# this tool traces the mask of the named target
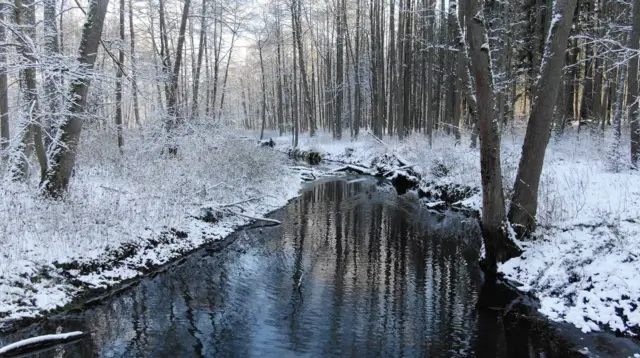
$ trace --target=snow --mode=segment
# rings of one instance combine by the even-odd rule
[[[315,171],[301,166],[291,167],[285,157],[269,148],[258,148],[255,133],[231,133],[204,126],[181,138],[178,159],[159,156],[162,143],[146,133],[128,133],[124,156],[118,154],[112,132],[87,132],[80,150],[76,174],[64,201],[45,201],[34,193],[35,182],[28,185],[9,183],[0,190],[0,239],[0,328],[13,320],[36,317],[64,306],[88,289],[111,287],[144,274],[149,268],[163,265],[204,245],[223,238],[251,219],[226,213],[214,225],[195,219],[203,207],[225,207],[233,202],[232,210],[250,217],[260,217],[284,205],[298,194],[303,176],[317,178],[326,168]],[[640,263],[640,173],[628,170],[615,173],[608,170],[607,146],[609,139],[586,131],[579,134],[569,128],[561,140],[552,139],[547,152],[539,191],[538,228],[535,241],[518,241],[524,254],[501,265],[499,269],[505,276],[539,298],[541,313],[556,321],[570,322],[585,332],[607,328],[633,336],[640,328],[640,280],[636,279]],[[451,136],[435,135],[431,149],[423,134],[410,135],[401,142],[394,138],[383,138],[384,145],[363,131],[358,140],[335,141],[326,132],[312,138],[300,137],[300,149],[320,151],[327,161],[336,161],[363,169],[398,164],[380,163],[380,158],[399,157],[421,176],[420,190],[435,193],[445,187],[466,189],[456,205],[475,210],[481,209],[479,153],[465,142],[457,146]],[[510,193],[519,163],[524,127],[504,128],[501,157],[506,196]],[[272,135],[277,149],[284,151],[290,144],[290,137]],[[433,197],[431,207],[440,205],[440,199]]]
[[[540,312],[553,320],[571,323],[585,332],[606,328],[634,336],[640,330],[640,281],[636,278],[640,269],[640,172],[629,170],[616,173],[610,171],[606,149],[610,139],[584,131],[579,134],[570,128],[560,141],[553,137],[547,151],[539,191],[537,220],[539,224],[535,241],[517,241],[524,250],[524,254],[501,265],[499,269],[507,278],[521,285],[520,289],[535,294],[540,300]],[[439,185],[457,185],[480,189],[479,153],[467,143],[456,145],[451,137],[435,137],[432,149],[422,134],[413,135],[400,142],[394,138],[384,138],[387,148],[363,133],[357,141],[333,141],[331,137],[301,138],[301,147],[322,152],[326,158],[356,165],[371,167],[374,159],[385,154],[397,153],[416,165],[414,169],[422,175],[421,189],[425,191],[432,190]],[[509,128],[503,136],[501,152],[503,178],[507,199],[514,182],[520,157],[524,128]],[[481,193],[477,192],[456,204],[480,211],[482,203]],[[628,153],[628,148],[622,148],[623,153]],[[437,201],[426,205],[437,206]]]
[[[39,344],[50,343],[65,341],[82,336],[85,333],[78,331],[71,332],[62,334],[53,334],[34,337],[22,340],[8,345],[0,348],[0,355],[6,354],[26,347],[35,345]]]
[[[260,217],[284,205],[299,194],[302,171],[290,169],[285,157],[268,148],[259,148],[255,139],[248,140],[210,126],[199,126],[191,133],[178,138],[180,150],[177,158],[161,157],[162,143],[149,133],[126,132],[127,141],[122,157],[118,151],[113,133],[88,129],[81,141],[75,175],[66,198],[60,201],[46,200],[36,194],[37,181],[26,184],[5,182],[0,191],[0,329],[14,320],[38,317],[47,312],[63,307],[88,289],[110,288],[126,280],[136,278],[153,268],[163,265],[208,243],[224,238],[237,228],[250,222],[250,218],[226,214],[214,225],[195,219],[203,205],[243,202],[233,206],[232,210],[247,216]]]

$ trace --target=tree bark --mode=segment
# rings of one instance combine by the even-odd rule
[[[505,261],[518,255],[519,251],[513,242],[508,237],[506,213],[501,172],[500,151],[500,140],[498,124],[494,111],[495,102],[489,45],[487,34],[482,17],[482,9],[478,9],[478,0],[467,0],[468,14],[476,14],[467,18],[467,35],[472,73],[475,81],[480,141],[481,176],[483,196],[482,219],[482,230],[486,256],[486,264],[491,271],[496,269],[497,263]]]
[[[124,64],[125,55],[124,53],[125,31],[125,0],[120,0],[119,15],[119,27],[120,41],[119,48],[118,67],[116,75],[116,106],[115,123],[117,135],[117,144],[121,151],[124,144],[123,133],[123,128],[122,91],[122,79],[123,75],[122,68]]]
[[[264,132],[266,124],[266,83],[264,66],[263,55],[263,44],[260,40],[258,44],[259,55],[261,74],[262,98],[262,114],[261,112],[262,120],[261,131],[260,136],[260,140],[263,140],[264,136]]]
[[[60,197],[67,189],[72,173],[76,157],[76,151],[82,128],[83,120],[81,116],[84,110],[91,76],[87,75],[83,78],[75,81],[71,85],[71,102],[68,107],[69,114],[59,124],[56,134],[56,138],[49,153],[49,167],[42,181],[43,192],[52,197]],[[79,50],[78,63],[86,70],[90,71],[93,67],[97,54],[108,4],[108,0],[92,0],[89,5],[89,9],[83,29]]]
[[[44,74],[44,88],[46,97],[45,101],[48,113],[44,117],[44,126],[49,132],[54,126],[55,115],[59,115],[62,101],[62,97],[57,89],[62,85],[61,80],[61,76],[52,69],[47,68]],[[44,14],[44,34],[43,38],[45,53],[49,59],[55,59],[60,52],[58,41],[58,35],[56,17],[56,0],[43,0]],[[51,142],[51,134],[44,137],[45,144],[48,148]]]
[[[177,154],[177,144],[172,140],[171,131],[178,123],[178,119],[179,115],[177,106],[178,102],[177,98],[178,94],[178,83],[182,59],[183,55],[182,50],[184,45],[185,39],[186,26],[189,15],[190,0],[185,0],[183,8],[175,59],[173,70],[170,75],[170,84],[167,101],[168,119],[167,117],[166,129],[168,136],[168,154],[173,155]]]
[[[20,0],[15,0],[15,21],[21,28],[21,33],[17,38],[19,54],[23,57],[26,63],[20,70],[20,76],[23,83],[23,93],[22,104],[25,117],[19,133],[19,143],[14,149],[11,169],[12,179],[17,180],[26,180],[28,175],[28,160],[32,144],[35,149],[36,155],[40,164],[41,176],[46,173],[48,164],[42,134],[37,86],[37,75],[36,71],[37,61],[34,46],[36,42],[36,17],[35,0],[25,4]]]
[[[335,105],[334,128],[333,134],[335,139],[341,139],[342,135],[342,125],[344,82],[343,74],[344,72],[343,64],[344,60],[344,42],[343,19],[342,13],[343,7],[341,3],[344,0],[339,0],[336,9],[336,32],[337,36],[336,49],[336,72],[335,76],[336,86]]]
[[[4,150],[8,147],[10,139],[10,135],[8,105],[8,88],[7,65],[7,50],[5,46],[0,46],[0,150]],[[6,31],[5,18],[4,12],[6,8],[6,4],[0,4],[0,42],[5,43],[7,39]]]
[[[315,120],[314,111],[311,105],[310,91],[309,88],[302,40],[302,29],[300,17],[301,8],[300,1],[302,0],[292,0],[292,10],[295,14],[294,20],[296,29],[295,34],[295,41],[298,51],[298,58],[302,83],[304,99],[304,112],[309,126],[310,136],[314,136],[317,129],[317,125]]]
[[[553,12],[553,18],[550,27],[539,76],[535,88],[532,111],[529,120],[514,188],[514,194],[510,205],[509,216],[510,221],[519,236],[529,235],[535,227],[538,199],[538,189],[547,145],[549,140],[553,114],[561,79],[561,75],[568,38],[572,23],[573,15],[577,0],[557,0]]]
[[[137,68],[136,64],[137,62],[135,48],[135,35],[133,17],[133,0],[129,0],[129,28],[130,32],[131,70],[131,84],[133,100],[134,118],[137,126],[141,127],[140,113],[139,108],[138,88],[137,81]]]
[[[628,87],[629,98],[628,103],[630,103],[629,109],[630,129],[631,153],[631,165],[638,169],[638,162],[640,158],[640,113],[638,113],[639,104],[638,103],[638,63],[639,61],[637,52],[640,48],[640,1],[634,1],[633,10],[633,24],[629,46],[631,50],[636,52],[635,56],[630,60],[629,67],[629,89]]]

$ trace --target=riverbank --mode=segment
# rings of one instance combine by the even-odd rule
[[[26,184],[7,183],[0,194],[0,312],[0,331],[10,329],[15,322],[25,323],[83,301],[88,297],[109,291],[118,285],[146,274],[207,244],[224,238],[237,228],[250,222],[250,217],[260,217],[283,206],[297,195],[302,181],[301,172],[289,169],[288,160],[268,149],[258,147],[256,143],[203,125],[180,138],[180,150],[176,158],[161,157],[162,142],[141,133],[129,133],[122,155],[118,152],[111,132],[86,135],[79,152],[75,174],[67,197],[61,201],[45,200],[37,195],[37,181]],[[203,207],[221,209],[210,224],[199,219]]]
[[[535,295],[540,301],[540,312],[551,320],[571,323],[584,332],[606,329],[634,337],[640,333],[640,281],[636,278],[640,269],[640,172],[626,169],[614,174],[609,168],[606,140],[596,134],[568,132],[561,140],[553,139],[548,147],[540,187],[538,216],[539,228],[534,241],[519,242],[524,251],[523,255],[500,266],[499,270],[521,290]],[[461,188],[463,196],[455,198],[456,204],[478,211],[481,207],[479,150],[469,149],[468,142],[457,146],[451,137],[437,137],[430,149],[426,139],[420,135],[411,136],[401,143],[395,139],[384,138],[386,146],[364,133],[358,141],[334,141],[328,136],[301,138],[300,149],[319,151],[325,159],[367,167],[375,166],[375,160],[386,154],[395,153],[414,165],[413,169],[421,174],[420,191],[432,194],[432,201],[438,201],[438,190]],[[509,195],[516,175],[523,137],[518,134],[508,134],[503,138],[501,155],[505,190]],[[288,145],[288,138],[276,142],[282,149]]]
[[[224,238],[237,228],[284,205],[297,195],[302,181],[314,178],[308,172],[289,167],[287,159],[268,148],[258,147],[253,139],[204,127],[184,135],[177,158],[164,158],[158,155],[163,144],[143,134],[129,136],[123,155],[119,154],[108,132],[81,146],[76,174],[68,198],[58,202],[43,200],[34,193],[37,183],[4,186],[0,201],[3,243],[0,247],[0,330],[9,328],[12,322],[28,321],[84,301],[89,293],[96,295],[153,271],[207,244]],[[585,332],[607,328],[631,336],[637,334],[640,321],[640,285],[635,278],[640,266],[640,175],[634,171],[609,172],[601,138],[569,133],[562,141],[552,141],[548,151],[540,190],[539,231],[535,241],[519,243],[525,251],[523,255],[502,265],[499,270],[521,289],[534,295],[541,301],[540,312],[554,321],[571,323]],[[398,155],[420,176],[419,189],[432,204],[443,200],[468,209],[479,210],[481,203],[478,151],[465,144],[457,145],[449,137],[437,137],[430,149],[425,138],[419,135],[406,138],[403,143],[385,137],[384,144],[366,135],[355,141],[334,141],[327,134],[312,138],[301,137],[300,149],[320,152],[325,160],[373,168],[383,158]],[[517,171],[521,136],[511,135],[503,139],[502,157],[504,182],[508,193]],[[206,215],[216,223],[206,223],[199,219],[203,207],[218,209],[224,214]],[[274,138],[277,150],[286,151],[290,137]]]

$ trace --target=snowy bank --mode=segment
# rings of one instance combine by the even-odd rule
[[[538,228],[536,240],[523,243],[524,254],[502,265],[499,269],[508,278],[521,286],[521,290],[532,293],[540,299],[540,312],[553,320],[570,322],[585,332],[606,328],[632,336],[640,333],[640,281],[636,278],[640,269],[640,172],[630,170],[614,173],[609,170],[606,139],[586,132],[581,133],[567,132],[561,140],[553,138],[547,150],[539,193]],[[394,138],[384,138],[387,148],[365,133],[356,141],[335,141],[329,136],[323,135],[313,138],[301,138],[301,150],[316,150],[329,160],[371,168],[376,158],[394,152],[414,164],[414,169],[421,174],[420,191],[437,195],[440,188],[461,190],[461,195],[448,200],[478,211],[481,205],[479,152],[465,143],[457,146],[451,137],[436,137],[431,148],[423,135],[413,135],[400,142]],[[523,131],[517,129],[503,137],[501,152],[503,176],[507,198],[514,182],[520,156]],[[278,145],[284,147],[288,145],[288,140],[275,141]],[[436,195],[430,200],[436,202],[442,198]]]
[[[180,151],[175,159],[160,156],[163,142],[147,133],[128,133],[123,155],[118,152],[112,132],[86,132],[80,147],[77,166],[67,197],[61,201],[45,200],[36,194],[36,182],[25,184],[6,183],[0,196],[0,330],[9,328],[11,322],[32,318],[60,309],[76,300],[82,301],[89,292],[103,292],[124,281],[138,277],[206,244],[224,238],[237,228],[250,222],[250,217],[259,217],[282,206],[297,195],[301,181],[301,172],[289,169],[287,159],[270,149],[258,147],[255,141],[240,138],[202,125],[179,138]],[[214,224],[195,219],[203,206],[228,206],[232,203],[233,211],[244,215],[221,215]]]

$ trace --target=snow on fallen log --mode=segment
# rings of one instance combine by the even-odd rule
[[[365,175],[371,175],[372,173],[372,169],[360,166],[358,166],[349,164],[342,167],[331,170],[334,172],[354,172],[358,174]]]
[[[0,356],[10,356],[19,354],[23,354],[30,351],[37,350],[63,343],[65,343],[82,338],[86,334],[80,331],[71,332],[62,334],[52,334],[29,338],[16,342],[0,348]]]
[[[369,130],[368,134],[372,137],[378,142],[388,149],[397,160],[403,168],[404,167],[412,167],[415,165],[412,165],[406,160],[398,154],[387,144],[378,137],[371,132]]]

